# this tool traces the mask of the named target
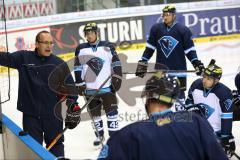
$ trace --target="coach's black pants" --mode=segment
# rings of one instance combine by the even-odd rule
[[[53,115],[51,117],[47,117],[41,118],[43,117],[37,117],[24,114],[23,115],[23,130],[28,132],[34,139],[42,145],[44,139],[47,147],[52,141],[59,133],[63,131],[63,122],[59,120]],[[50,152],[54,154],[56,157],[60,157],[60,156],[64,157],[64,144],[63,146],[64,137],[62,136],[55,145],[51,148]]]

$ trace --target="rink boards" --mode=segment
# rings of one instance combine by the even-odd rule
[[[22,129],[10,119],[6,116],[3,114],[2,118],[3,126],[3,132],[0,136],[0,153],[2,153],[0,157],[0,159],[14,159],[18,160],[25,159],[44,159],[53,160],[57,158],[49,152],[38,143],[30,136],[27,134],[28,135],[19,136],[19,132],[23,130]]]

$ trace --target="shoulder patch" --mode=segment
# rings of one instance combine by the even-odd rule
[[[224,105],[227,111],[228,110],[229,110],[232,105],[232,100],[230,99],[228,99],[224,101]]]

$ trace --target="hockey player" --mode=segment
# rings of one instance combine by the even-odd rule
[[[238,91],[240,91],[240,72],[236,75],[235,80],[235,85]]]
[[[237,89],[238,90],[234,90],[233,93],[233,98],[234,104],[238,105],[239,107],[240,105],[240,72],[236,75],[235,80],[235,85]]]
[[[137,160],[141,159],[146,160],[157,160],[161,159],[168,160],[180,159],[199,160],[209,160],[213,159],[224,160],[228,159],[224,153],[216,138],[210,125],[201,117],[194,113],[185,111],[175,112],[173,113],[170,109],[173,103],[177,97],[179,92],[179,85],[175,78],[167,77],[162,77],[158,75],[155,75],[147,81],[145,88],[142,95],[146,98],[145,108],[148,115],[149,115],[149,119],[144,121],[136,122],[125,127],[120,130],[107,141],[107,146],[104,147],[100,153],[99,158],[113,160],[117,159],[120,160],[136,159]]]
[[[155,50],[157,51],[155,68],[156,70],[161,69],[158,64],[163,64],[167,66],[171,70],[187,70],[185,55],[192,64],[196,70],[196,75],[201,75],[204,68],[204,66],[198,58],[197,56],[195,47],[192,38],[192,34],[190,30],[185,26],[175,21],[176,17],[176,10],[175,6],[168,5],[163,8],[162,12],[163,23],[159,23],[155,24],[151,27],[150,34],[147,41],[146,48],[138,64],[136,72],[136,76],[144,77],[147,71],[148,63],[149,60],[152,56]],[[180,77],[179,79],[181,83],[181,93],[178,98],[183,102],[185,101],[185,95],[184,91],[186,90],[186,77]],[[182,110],[181,106],[177,102],[175,105],[176,110]]]
[[[235,150],[235,145],[234,138],[232,134],[232,123],[233,113],[232,96],[231,91],[228,87],[221,83],[219,81],[222,75],[222,69],[213,62],[208,65],[203,74],[203,78],[195,80],[192,84],[189,90],[188,95],[186,102],[187,105],[190,106],[194,104],[197,105],[212,127],[217,136],[221,143],[227,155],[231,157]]]
[[[238,73],[235,78],[235,85],[237,89],[238,90],[234,90],[232,91],[233,99],[234,108],[233,111],[233,120],[235,121],[239,121],[240,119],[240,73]]]
[[[94,142],[94,146],[98,146],[104,139],[104,133],[103,122],[101,118],[101,111],[102,105],[107,117],[107,123],[109,135],[110,136],[118,130],[118,121],[117,119],[118,115],[118,111],[117,100],[115,92],[118,91],[121,85],[122,70],[120,61],[114,47],[108,42],[104,41],[100,41],[99,36],[99,31],[96,23],[87,23],[84,28],[84,32],[87,42],[79,45],[76,49],[75,54],[76,58],[75,69],[75,74],[76,84],[79,85],[85,83],[86,87],[85,94],[87,100],[94,94],[109,76],[113,75],[109,81],[98,91],[98,95],[93,99],[89,105],[90,113],[93,117],[94,123],[94,128],[96,127],[95,133],[97,138]]]
[[[19,74],[19,81],[18,96],[17,109],[23,113],[23,130],[27,132],[38,142],[42,144],[44,139],[47,146],[51,143],[58,134],[63,131],[63,122],[56,117],[55,118],[54,109],[55,105],[59,102],[59,94],[65,94],[61,88],[67,88],[64,82],[69,84],[74,85],[72,76],[68,76],[70,72],[67,65],[65,64],[63,60],[52,54],[53,42],[52,37],[48,31],[42,31],[37,34],[35,43],[36,47],[34,51],[21,50],[12,53],[0,52],[0,65],[6,66],[12,68],[17,69]],[[74,114],[81,109],[76,101],[78,96],[77,95],[67,96],[67,104],[68,106],[66,127],[72,129],[76,127],[80,119],[80,114]],[[59,157],[59,156],[63,157],[64,153],[63,136],[50,150],[55,156]],[[51,88],[49,85],[49,76],[56,68],[60,72],[55,72],[54,79],[55,88]],[[57,68],[61,65],[61,68]]]

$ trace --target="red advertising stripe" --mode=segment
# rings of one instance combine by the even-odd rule
[[[19,29],[10,31],[7,31],[8,35],[10,33],[20,32],[24,31],[35,30],[40,29],[49,28],[49,26],[42,26],[38,27],[32,27],[23,29]],[[5,34],[5,31],[1,31],[3,32],[0,32],[0,36],[2,34]]]

